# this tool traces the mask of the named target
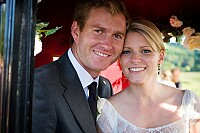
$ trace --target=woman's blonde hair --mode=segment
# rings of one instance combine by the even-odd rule
[[[147,41],[150,45],[154,51],[158,51],[159,52],[164,51],[164,53],[166,49],[165,48],[164,43],[162,39],[162,36],[160,31],[157,27],[156,25],[151,22],[147,20],[141,19],[136,19],[138,20],[133,20],[131,21],[127,30],[127,34],[129,32],[136,32],[144,36]]]

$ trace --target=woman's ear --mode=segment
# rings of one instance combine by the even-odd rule
[[[77,43],[77,42],[79,38],[80,29],[78,25],[77,21],[75,21],[72,23],[71,30],[71,34],[73,38],[75,43]]]
[[[158,64],[162,64],[164,62],[165,54],[164,50],[161,50],[159,57]]]

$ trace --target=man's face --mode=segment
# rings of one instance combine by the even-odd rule
[[[82,31],[80,31],[80,29],[77,24],[77,22],[74,22],[72,26],[72,35],[74,39],[74,43],[72,47],[72,50],[75,56],[82,66],[91,74],[93,78],[97,77],[101,71],[106,69],[118,58],[122,51],[125,37],[126,29],[126,21],[125,17],[121,14],[117,14],[113,16],[104,8],[93,8],[90,12],[89,16]]]

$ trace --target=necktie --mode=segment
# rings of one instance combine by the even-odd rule
[[[93,82],[88,86],[89,92],[88,102],[93,116],[94,122],[96,123],[97,109],[97,96],[96,89],[97,83],[95,82]]]

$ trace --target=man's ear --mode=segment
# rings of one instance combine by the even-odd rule
[[[75,43],[77,43],[77,42],[79,38],[80,29],[78,25],[77,21],[75,21],[72,23],[71,30],[71,34],[73,38]]]
[[[164,61],[165,56],[165,52],[162,50],[160,53],[159,57],[158,64],[162,64]]]

